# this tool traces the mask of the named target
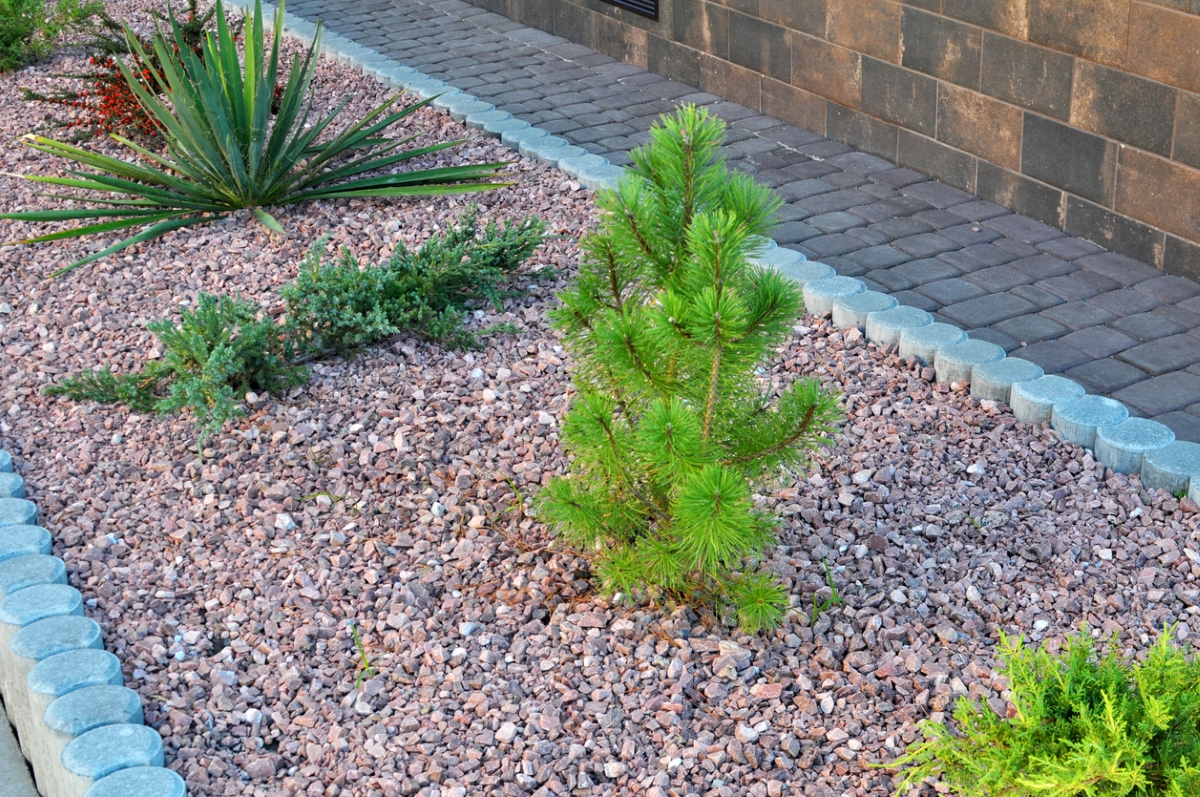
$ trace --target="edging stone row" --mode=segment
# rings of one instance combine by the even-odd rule
[[[78,590],[68,584],[63,560],[51,555],[51,535],[38,524],[39,508],[26,499],[23,479],[13,471],[12,455],[0,449],[0,687],[9,720],[16,729],[22,753],[31,765],[41,797],[187,797],[181,776],[163,767],[163,744],[158,732],[144,725],[140,695],[124,686],[120,664],[113,654],[104,650],[100,626],[83,615],[83,599]]]
[[[831,316],[837,328],[857,327],[870,342],[898,348],[901,358],[933,367],[937,382],[969,384],[973,396],[1007,404],[1019,421],[1049,424],[1067,439],[1093,451],[1096,459],[1119,473],[1140,474],[1145,489],[1162,488],[1200,502],[1200,444],[1176,440],[1173,430],[1158,422],[1131,416],[1127,407],[1114,399],[1087,394],[1080,384],[1062,376],[1045,375],[1041,367],[1029,361],[1008,356],[999,345],[971,339],[966,332],[950,324],[935,323],[931,314],[914,307],[899,305],[894,297],[870,290],[860,279],[835,275],[833,268],[766,239],[756,262],[774,268],[802,285],[806,311],[819,316]],[[497,138],[522,155],[558,168],[587,188],[614,188],[624,169],[495,108],[492,104],[330,31],[322,31],[321,52],[385,83],[428,100],[468,126]],[[285,34],[308,45],[316,38],[318,24],[285,12]],[[233,0],[246,7],[249,0]]]

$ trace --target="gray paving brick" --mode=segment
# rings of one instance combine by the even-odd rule
[[[940,259],[925,258],[909,262],[895,267],[890,270],[909,280],[915,285],[923,285],[935,282],[961,277],[963,271]]]
[[[868,270],[885,269],[904,263],[911,260],[910,256],[889,246],[883,245],[874,245],[848,255],[850,259],[862,265]],[[858,229],[851,232],[862,232]]]
[[[1153,417],[1154,420],[1167,426],[1175,433],[1176,439],[1189,442],[1200,442],[1200,417],[1181,410],[1178,410]]]
[[[895,293],[908,290],[914,288],[916,284],[902,274],[898,273],[895,269],[880,268],[870,271],[871,278],[884,288],[884,292],[891,293]]]
[[[822,257],[846,254],[864,248],[864,242],[844,234],[830,234],[812,238],[804,242],[806,246]]]
[[[993,293],[1001,293],[1019,285],[1032,284],[1035,280],[1029,275],[1009,265],[1000,265],[976,271],[967,275],[966,279]]]
[[[1038,314],[1028,314],[996,323],[994,327],[1017,340],[1023,345],[1029,345],[1059,338],[1071,332],[1069,328],[1044,315]],[[1069,366],[1080,364],[1082,360]]]
[[[1118,289],[1099,294],[1088,300],[1093,303],[1119,316],[1128,316],[1148,312],[1161,305],[1161,302],[1148,295],[1129,289]]]
[[[865,227],[859,227],[847,230],[846,234],[863,241],[865,245],[871,248],[888,244],[891,239],[879,232]]]
[[[1169,319],[1187,329],[1196,330],[1200,329],[1200,314],[1186,310],[1177,306],[1168,304],[1154,309],[1152,313]]]
[[[1121,352],[1118,358],[1147,372],[1156,376],[1183,369],[1200,361],[1200,345],[1197,345],[1197,339],[1189,335],[1177,334],[1164,338],[1150,341]]]
[[[1036,311],[1036,306],[1026,300],[1008,293],[1000,293],[986,295],[946,307],[943,312],[955,320],[960,326],[990,326],[1004,320]]]
[[[879,188],[871,183],[863,176],[850,172],[835,172],[821,178],[840,188],[858,188],[864,186],[870,186],[865,192],[874,199],[879,198],[869,188]]]
[[[957,277],[921,284],[915,291],[933,299],[943,305],[951,305],[988,295],[988,291],[981,287]]]
[[[972,222],[979,222],[1005,215],[1010,215],[1012,211],[994,203],[981,200],[974,200],[950,207],[950,212]]]
[[[1181,277],[1165,275],[1151,278],[1135,285],[1135,289],[1152,296],[1165,303],[1174,304],[1185,301],[1193,297],[1200,296],[1200,284]]]
[[[940,208],[926,208],[913,214],[913,217],[930,225],[936,230],[941,230],[962,225],[962,218]],[[990,240],[994,240],[1000,236],[991,234]],[[981,241],[978,243],[986,243],[991,241]],[[911,201],[913,197],[907,197]],[[964,246],[973,244],[961,244]]]
[[[941,229],[941,235],[962,246],[968,246],[989,243],[999,237],[999,233],[972,223],[967,223]],[[925,214],[917,214],[922,217]]]
[[[813,216],[806,221],[809,225],[826,233],[835,233],[844,232],[854,227],[866,226],[866,222],[862,217],[843,211],[838,211]]]
[[[870,175],[895,169],[895,165],[891,162],[875,156],[860,152],[851,152],[830,158],[828,162],[840,169],[862,175]]]
[[[791,126],[785,126],[780,128],[776,128],[764,133],[764,137],[777,142],[789,148],[793,149],[826,140],[823,136],[811,131]]]
[[[903,238],[933,231],[934,227],[926,222],[910,217],[901,218],[887,217],[886,219],[871,225],[873,229],[879,230],[893,239]],[[871,205],[866,207],[875,207]]]
[[[1060,340],[1070,345],[1096,359],[1110,357],[1120,352],[1137,345],[1137,341],[1125,334],[1106,326],[1089,326],[1063,336]]]
[[[1006,237],[995,240],[994,245],[1002,248],[1012,253],[1021,258],[1030,257],[1038,254],[1040,250],[1029,244],[1011,237]]]
[[[827,159],[836,155],[850,152],[852,148],[839,142],[828,140],[822,140],[822,141],[805,144],[795,148],[811,157],[818,158]]]
[[[938,257],[967,272],[973,272],[985,268],[1005,264],[1017,258],[1012,253],[991,244],[983,244],[964,248],[955,252],[948,252]]]
[[[894,168],[889,170],[871,173],[870,178],[873,182],[895,189],[900,189],[913,184],[931,181],[928,176],[907,168]]]
[[[1080,383],[1090,392],[1116,397],[1116,392],[1130,385],[1147,380],[1150,376],[1145,372],[1120,360],[1105,358],[1091,361],[1064,371],[1064,375]]]
[[[917,198],[937,208],[946,208],[965,203],[977,198],[964,191],[936,181],[927,181],[906,186],[901,190],[905,195]]]
[[[819,236],[822,232],[801,221],[790,221],[778,225],[773,229],[771,235],[780,245],[801,242]]]
[[[1119,317],[1103,308],[1085,301],[1071,301],[1042,311],[1044,315],[1072,329],[1076,330],[1101,324],[1118,319]]]
[[[777,190],[784,197],[790,201],[797,202],[811,197],[836,191],[836,187],[826,182],[815,179],[804,179],[779,186]],[[812,211],[805,205],[806,210]]]
[[[1112,393],[1113,397],[1141,410],[1151,417],[1182,409],[1191,405],[1200,393],[1200,376],[1184,372],[1177,372],[1144,380],[1129,387],[1116,388]]]
[[[1011,293],[1029,301],[1036,305],[1039,309],[1044,310],[1063,304],[1063,300],[1058,296],[1033,285],[1022,285],[1009,289]]]
[[[872,198],[857,189],[844,189],[809,197],[799,201],[800,205],[816,214],[845,210],[857,206],[871,203]]]
[[[900,304],[911,306],[930,312],[940,311],[942,305],[933,299],[922,294],[907,290],[898,292],[893,295]]]
[[[969,330],[970,339],[978,340],[994,344],[1001,347],[1007,352],[1011,352],[1019,347],[1018,341],[1000,331],[993,328],[978,328]]]
[[[875,202],[869,205],[866,205],[853,208],[849,211],[864,218],[868,223],[873,224],[892,219],[893,215],[890,210],[884,202]],[[902,234],[894,237],[904,237]]]
[[[830,266],[834,269],[838,276],[843,276],[859,278],[869,274],[868,270],[860,264],[845,257],[835,255],[823,257],[823,262]]]
[[[1125,286],[1130,286],[1162,276],[1162,272],[1153,267],[1114,252],[1104,252],[1079,258],[1076,262],[1081,268],[1101,274]]]
[[[1108,325],[1141,342],[1145,342],[1167,337],[1187,331],[1187,327],[1161,315],[1153,313],[1142,313],[1114,320]]]
[[[1009,355],[1030,361],[1042,367],[1046,374],[1058,374],[1091,361],[1090,356],[1067,344],[1057,340],[1048,340],[1017,348],[1011,351]]]
[[[1030,257],[1019,259],[1011,262],[1011,266],[1028,274],[1037,280],[1042,280],[1069,274],[1079,270],[1068,261],[1046,254],[1041,254]]]
[[[957,249],[954,242],[936,233],[921,233],[893,241],[893,246],[917,258],[926,258]]]

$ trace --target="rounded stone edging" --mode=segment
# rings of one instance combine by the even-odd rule
[[[180,775],[162,767],[162,742],[157,732],[142,724],[141,696],[125,687],[117,657],[104,650],[100,626],[83,615],[82,595],[67,583],[65,563],[51,554],[51,534],[37,525],[38,507],[26,499],[7,496],[0,499],[0,688],[9,722],[16,728],[22,754],[29,761],[40,797],[108,797],[135,794],[139,797],[186,797],[186,787]],[[12,474],[12,456],[0,449],[0,473]],[[131,754],[126,737],[142,739],[142,754]],[[128,773],[129,766],[146,772]]]
[[[824,317],[832,314],[837,328],[859,327],[868,341],[887,346],[903,345],[902,354],[934,368],[938,383],[972,382],[976,367],[991,375],[982,385],[971,384],[973,396],[1011,402],[1013,386],[1046,379],[1042,369],[1029,361],[995,354],[999,347],[969,338],[964,330],[961,338],[944,332],[940,323],[931,333],[903,335],[906,330],[935,325],[930,315],[906,304],[873,311],[845,300],[872,293],[860,279],[836,276],[830,266],[811,260],[768,239],[764,250],[751,259],[760,266],[771,267],[800,284],[808,306]],[[560,169],[589,189],[615,188],[623,169],[554,135],[541,135],[537,127],[527,124],[500,126],[513,116],[468,93],[432,78],[335,33],[324,33],[321,52],[351,65],[385,83],[413,90],[424,99],[442,92],[454,94],[440,106],[458,120],[498,138],[512,150]],[[1151,440],[1162,440],[1170,428],[1153,421],[1133,425],[1134,439],[1095,452],[1095,427],[1091,429],[1089,446],[1098,460],[1111,468],[1128,467],[1134,450],[1160,451],[1163,447],[1149,445]],[[1034,423],[1048,418],[1051,426],[1071,440],[1054,413],[1060,405],[1080,399],[1054,402],[1057,397],[1077,392],[1056,381],[1044,383],[1050,390],[1018,391],[1019,416]],[[285,12],[284,34],[307,44],[314,39],[316,24]],[[1189,477],[1188,497],[1200,503],[1200,471]],[[232,0],[232,6],[250,7],[250,0]],[[1141,473],[1146,458],[1138,454],[1136,472]],[[263,2],[264,11],[276,11],[273,3]],[[466,112],[469,104],[480,103],[475,113]],[[1180,474],[1172,473],[1172,483],[1180,482]]]

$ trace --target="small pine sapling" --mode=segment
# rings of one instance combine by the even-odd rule
[[[1011,708],[1003,718],[987,704],[961,698],[953,715],[958,732],[928,721],[921,723],[926,738],[888,766],[904,769],[896,794],[900,796],[929,778],[938,778],[950,794],[1013,797],[1191,797],[1200,794],[1200,658],[1172,644],[1173,631],[1167,628],[1142,662],[1124,662],[1115,645],[1101,658],[1086,632],[1070,638],[1060,654],[1002,637],[1000,654],[1011,691]]]
[[[562,428],[563,445],[573,457],[570,475],[554,480],[541,495],[539,514],[575,545],[597,551],[596,570],[605,593],[638,594],[733,608],[740,626],[750,633],[778,625],[790,602],[785,589],[757,560],[774,539],[778,521],[755,506],[751,489],[787,467],[802,467],[810,451],[828,440],[841,414],[835,396],[810,379],[798,379],[778,395],[760,378],[760,368],[789,337],[802,309],[799,288],[776,272],[751,264],[760,236],[770,231],[778,200],[747,176],[726,171],[718,150],[724,139],[724,123],[689,105],[651,129],[652,143],[634,152],[632,172],[615,189],[597,194],[602,213],[597,230],[584,239],[581,269],[552,316],[576,362],[573,377],[578,392]]]

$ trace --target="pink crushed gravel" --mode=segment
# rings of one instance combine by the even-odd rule
[[[891,354],[810,318],[774,363],[773,380],[811,373],[842,392],[849,419],[839,440],[807,472],[784,477],[761,495],[786,521],[771,563],[793,589],[796,609],[777,633],[750,639],[689,608],[612,605],[590,590],[587,557],[558,550],[520,502],[567,465],[555,432],[570,399],[567,361],[544,314],[578,258],[575,240],[592,221],[591,193],[546,168],[521,159],[515,187],[480,196],[486,218],[543,217],[557,233],[530,266],[565,271],[477,323],[512,322],[520,331],[474,352],[450,351],[420,340],[392,340],[361,355],[317,363],[308,386],[250,402],[247,416],[213,438],[209,458],[197,460],[192,421],[44,397],[41,390],[64,375],[107,362],[126,370],[156,354],[145,324],[205,292],[241,293],[272,307],[311,243],[325,233],[363,258],[383,258],[398,241],[413,246],[454,220],[463,200],[438,199],[318,203],[279,211],[287,235],[270,235],[246,214],[206,228],[176,233],[51,282],[45,276],[99,242],[0,248],[0,381],[0,445],[12,451],[69,570],[166,745],[168,765],[185,777],[192,795],[727,795],[886,795],[893,775],[870,765],[888,761],[915,737],[917,720],[942,717],[959,694],[1003,705],[1005,682],[993,672],[999,631],[1055,642],[1084,624],[1138,655],[1169,622],[1187,642],[1200,632],[1200,513],[1161,492],[1151,496],[1048,430],[1017,423],[1003,408],[933,384]],[[43,86],[46,74],[78,64],[67,55],[0,81],[3,172],[43,172],[55,166],[14,140],[35,125],[41,110],[20,101],[17,86]],[[321,105],[352,95],[348,119],[387,97],[385,89],[338,65],[323,63],[317,82]],[[431,110],[410,124],[435,139],[468,137],[444,162],[508,159],[513,154]],[[820,560],[827,560],[844,601],[808,627],[807,612],[826,585]],[[5,207],[51,207],[25,180],[0,177]],[[356,685],[361,665],[347,623],[355,622],[375,671]],[[0,240],[27,235],[29,228],[2,221]]]

